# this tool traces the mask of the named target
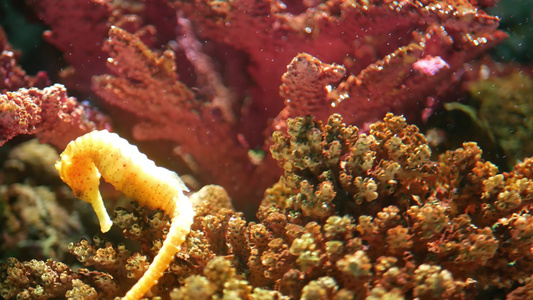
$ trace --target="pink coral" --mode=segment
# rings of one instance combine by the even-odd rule
[[[64,86],[57,84],[40,90],[35,88],[26,89],[22,88],[15,92],[10,92],[0,95],[0,145],[19,134],[37,134],[42,142],[48,142],[59,148],[63,148],[74,138],[84,133],[109,126],[106,118],[87,105],[79,104],[73,97],[68,97]]]
[[[105,0],[84,0],[62,1],[38,0],[33,3],[38,11],[39,17],[54,29],[44,32],[45,39],[64,53],[65,60],[69,63],[70,67],[62,71],[63,82],[70,88],[87,92],[90,87],[91,77],[105,72],[106,56],[102,47],[106,39],[109,28],[113,25],[119,26],[136,33],[146,41],[152,40],[153,32],[152,26],[144,26],[142,18],[134,13],[139,11],[136,5],[118,1],[114,2]]]
[[[447,62],[443,60],[440,56],[427,56],[423,58],[418,60],[413,64],[413,68],[417,71],[423,74],[428,76],[432,76],[434,75],[439,71],[444,68],[449,68],[449,66]]]
[[[271,163],[267,150],[271,142],[270,135],[274,130],[284,128],[286,118],[311,114],[325,121],[331,113],[341,113],[349,124],[363,125],[380,118],[389,111],[405,115],[411,120],[425,119],[436,109],[452,87],[460,86],[465,64],[507,36],[497,29],[499,19],[488,15],[473,2],[437,1],[294,1],[290,2],[237,0],[229,2],[197,0],[132,2],[126,1],[58,1],[53,5],[47,0],[38,0],[39,7],[45,7],[41,15],[52,30],[46,35],[60,49],[76,49],[68,60],[79,74],[100,75],[93,78],[93,89],[105,102],[118,107],[117,116],[127,119],[122,113],[127,110],[137,117],[132,132],[137,140],[167,140],[192,172],[198,184],[217,183],[226,186],[240,208],[244,206],[280,174]],[[431,65],[440,69],[432,77],[415,69],[432,72],[428,66],[421,69],[417,67],[429,57],[442,58]],[[79,34],[72,35],[69,25],[78,31],[94,26],[87,40]],[[111,75],[101,75],[108,55],[111,59],[106,63]],[[78,10],[77,2],[86,7],[95,6],[94,10]],[[102,53],[98,45],[104,45],[108,54]]]
[[[234,130],[234,125],[225,121],[223,110],[216,101],[198,101],[193,91],[177,79],[174,51],[168,50],[159,55],[153,52],[137,37],[117,27],[110,29],[110,37],[105,46],[111,56],[107,63],[115,75],[106,75],[98,76],[93,79],[93,85],[97,94],[111,103],[141,118],[142,122],[138,122],[133,129],[134,137],[139,140],[170,140],[177,144],[173,151],[185,160],[189,167],[202,182],[210,182],[215,181],[228,188],[237,199],[244,201],[253,187],[255,197],[261,197],[257,193],[277,176],[278,172],[254,166],[249,156],[249,147],[241,142]],[[255,176],[248,176],[251,171]]]
[[[24,87],[28,88],[33,87],[43,88],[50,84],[47,74],[41,71],[35,76],[28,76],[26,73],[17,63],[18,58],[20,54],[19,52],[14,50],[8,42],[4,31],[0,27],[0,92],[4,93],[8,91],[14,91]]]
[[[367,299],[414,297],[425,299],[472,299],[484,288],[511,289],[526,283],[512,293],[519,298],[531,287],[533,219],[529,213],[533,199],[532,159],[526,159],[511,171],[502,173],[493,164],[482,159],[481,149],[473,142],[438,156],[432,153],[425,136],[406,120],[426,119],[448,95],[470,79],[466,64],[507,36],[497,29],[498,19],[480,10],[494,4],[494,0],[465,1],[443,0],[398,1],[371,0],[283,1],[236,0],[232,1],[188,0],[181,1],[35,0],[41,17],[51,27],[44,37],[62,51],[71,67],[62,73],[65,85],[87,92],[89,83],[101,102],[116,107],[109,111],[140,141],[165,140],[197,180],[195,188],[212,182],[224,185],[239,211],[253,204],[279,175],[274,159],[285,174],[267,190],[254,221],[235,211],[224,188],[209,185],[192,195],[197,215],[189,236],[165,274],[146,297],[181,298],[262,298]],[[71,244],[69,251],[91,270],[83,268],[73,271],[52,261],[23,263],[12,260],[0,267],[0,291],[4,297],[79,297],[111,299],[125,291],[142,275],[164,240],[169,223],[163,212],[134,206],[129,209],[117,209],[114,218],[124,235],[138,245],[112,243],[100,237]],[[97,114],[67,96],[63,87],[53,86],[43,90],[25,89],[1,95],[6,138],[19,133],[35,133],[44,141],[81,133],[106,122]],[[2,76],[9,79],[5,89],[31,87],[35,83],[16,66],[16,53],[4,50]],[[61,278],[63,286],[56,286],[51,278]]]
[[[333,112],[341,112],[349,123],[362,124],[382,117],[386,112],[409,113],[410,117],[417,117],[416,103],[427,96],[438,94],[434,87],[462,67],[463,62],[470,60],[504,38],[505,34],[496,30],[498,19],[486,14],[470,2],[440,1],[350,1],[332,0],[319,3],[302,1],[287,3],[276,1],[234,1],[213,6],[210,1],[196,0],[174,3],[196,26],[200,37],[208,38],[222,44],[229,44],[247,54],[251,58],[247,70],[256,84],[250,92],[254,100],[243,119],[246,128],[243,133],[252,144],[257,143],[257,132],[264,128],[265,121],[276,116],[283,108],[283,102],[272,100],[278,98],[277,90],[286,65],[299,53],[305,52],[325,62],[343,64],[347,70],[348,78],[335,88],[338,83],[332,82],[333,91],[325,102],[320,92],[308,100],[323,101],[326,111],[330,102],[337,103],[335,111],[325,112],[320,119],[325,120]],[[450,69],[431,79],[412,74],[412,63],[426,55],[439,56],[450,64]],[[301,109],[298,115],[305,115],[306,111]]]

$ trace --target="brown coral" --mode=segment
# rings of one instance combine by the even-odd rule
[[[0,241],[0,255],[5,258],[16,253],[19,259],[41,258],[45,257],[59,260],[70,261],[67,256],[68,252],[64,241],[79,239],[84,230],[82,224],[82,218],[79,213],[72,214],[67,211],[73,207],[83,209],[84,205],[72,204],[73,198],[64,186],[60,185],[60,180],[57,171],[52,166],[59,156],[56,150],[49,145],[39,144],[37,140],[31,140],[11,148],[2,164],[0,192],[0,222],[1,226]]]
[[[528,213],[531,203],[531,159],[526,160],[509,173],[498,173],[496,166],[482,160],[482,151],[473,143],[465,143],[463,148],[447,152],[433,162],[425,137],[415,127],[406,123],[404,118],[388,114],[383,121],[372,124],[368,133],[359,133],[357,128],[345,125],[339,115],[332,116],[327,123],[301,118],[289,120],[287,133],[276,132],[272,152],[285,170],[285,174],[267,193],[259,210],[257,222],[249,222],[231,208],[229,196],[220,187],[209,186],[191,196],[197,213],[189,235],[167,271],[146,297],[169,299],[216,299],[226,297],[253,299],[311,298],[316,299],[380,299],[384,297],[434,299],[474,299],[481,290],[495,288],[511,289],[522,282],[527,284],[510,294],[515,296],[527,293],[533,268],[532,260],[533,217]],[[114,219],[140,247],[134,250],[96,238],[93,244],[83,241],[71,247],[71,251],[94,271],[83,269],[73,273],[82,282],[72,280],[69,295],[77,291],[109,299],[127,290],[159,250],[170,223],[163,213],[136,206],[118,211]],[[7,292],[12,295],[28,293],[16,285]]]

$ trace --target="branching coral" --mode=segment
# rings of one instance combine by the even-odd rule
[[[88,105],[79,103],[72,97],[68,97],[66,89],[63,85],[57,84],[51,86],[48,78],[45,72],[40,72],[34,77],[26,75],[23,69],[17,65],[17,59],[20,54],[10,46],[2,29],[0,29],[0,92],[3,92],[0,96],[0,146],[15,136],[21,134],[36,134],[42,143],[50,143],[59,148],[64,148],[68,142],[80,135],[96,129],[109,128],[109,120],[96,110]]]
[[[404,119],[388,115],[382,123],[371,124],[369,134],[358,134],[356,128],[343,126],[338,116],[332,116],[325,125],[301,118],[288,122],[288,134],[276,133],[274,137],[273,155],[285,169],[285,174],[273,188],[268,190],[259,215],[264,220],[279,207],[292,223],[309,225],[309,221],[329,224],[323,226],[330,236],[331,225],[338,223],[331,215],[339,212],[348,213],[359,220],[349,220],[345,228],[355,227],[356,237],[347,244],[357,245],[361,256],[377,262],[385,256],[392,256],[406,264],[414,260],[444,266],[456,280],[466,280],[455,289],[474,278],[482,288],[492,285],[509,287],[509,281],[501,280],[502,264],[496,261],[510,261],[502,245],[507,239],[503,231],[496,230],[504,216],[521,215],[525,223],[528,217],[527,209],[531,204],[531,182],[521,174],[527,167],[519,165],[513,173],[498,174],[495,166],[481,160],[481,152],[474,143],[466,143],[463,149],[448,152],[436,162],[432,162],[425,137],[417,132],[417,128],[406,124]],[[339,255],[340,245],[326,242],[321,251],[313,240],[313,234],[309,232],[296,239],[291,248],[301,263],[307,261],[312,266],[324,265],[322,255],[331,256],[330,250]],[[526,261],[519,265],[506,266],[527,277],[530,270]],[[347,261],[340,259],[336,266],[346,265]],[[403,269],[404,276],[412,271]],[[311,274],[313,268],[305,267]],[[375,287],[382,289],[384,285],[380,284]],[[407,252],[411,258],[403,257]],[[370,270],[366,276],[373,276]],[[389,285],[389,292],[395,290]]]
[[[47,72],[40,72],[35,76],[28,76],[24,70],[17,64],[18,57],[20,56],[20,52],[14,50],[7,40],[4,30],[0,28],[0,92],[4,93],[8,91],[15,91],[21,88],[28,88],[32,87],[43,88],[51,84],[46,73]]]
[[[473,299],[484,290],[499,289],[510,290],[522,283],[527,283],[512,294],[524,294],[533,271],[531,247],[533,234],[533,217],[528,213],[533,199],[532,159],[527,159],[509,173],[499,173],[495,166],[481,158],[482,151],[473,143],[465,143],[462,148],[447,152],[433,161],[426,139],[415,126],[406,124],[405,118],[388,114],[383,121],[372,124],[368,133],[360,133],[356,127],[345,125],[339,115],[332,115],[326,124],[307,118],[288,119],[287,133],[275,132],[272,153],[286,171],[277,184],[268,190],[258,212],[258,222],[247,221],[241,213],[234,212],[224,188],[207,186],[191,196],[196,214],[190,232],[156,286],[145,296],[175,299],[239,297],[245,299],[315,298],[324,299],[377,299],[381,297],[439,299]],[[150,266],[149,262],[162,248],[174,222],[164,216],[164,212],[134,205],[133,209],[116,210],[115,221],[125,232],[127,237],[136,240],[141,246],[139,252],[130,251],[127,247],[96,237],[93,243],[85,240],[71,245],[69,249],[86,266],[99,271],[78,270],[79,281],[72,280],[72,294],[77,286],[86,291],[92,287],[99,297],[111,298],[128,289]],[[10,296],[23,292],[20,286],[5,290]],[[107,283],[97,282],[94,278],[107,278]]]
[[[68,249],[86,268],[68,267],[53,260],[22,262],[12,259],[0,267],[0,289],[3,297],[112,299],[127,292],[127,298],[201,299],[360,299],[365,298],[472,299],[482,290],[499,289],[505,293],[524,283],[509,296],[526,295],[531,285],[533,220],[529,213],[533,196],[532,159],[526,159],[511,171],[501,174],[496,166],[482,159],[482,152],[474,142],[435,158],[424,135],[406,120],[426,119],[448,95],[468,79],[468,62],[507,36],[497,29],[498,19],[481,10],[495,1],[361,1],[357,0],[297,1],[220,1],[186,0],[180,1],[32,0],[50,29],[44,36],[65,54],[65,60],[72,66],[62,71],[64,84],[87,93],[90,82],[99,102],[109,104],[137,140],[166,140],[200,183],[217,183],[226,186],[206,186],[186,200],[184,184],[173,172],[160,168],[125,141],[107,132],[94,132],[70,143],[57,165],[61,175],[79,197],[93,204],[103,232],[112,227],[99,190],[100,175],[137,202],[130,208],[116,208],[113,220],[133,242],[122,244],[101,235],[70,244]],[[44,75],[31,78],[15,65],[17,56],[0,35],[3,50],[0,69],[5,93],[1,98],[4,141],[19,133],[37,133],[42,140],[69,139],[105,124],[93,111],[66,96],[66,90],[58,84],[39,91]],[[254,222],[233,209],[227,189],[238,209],[254,206],[254,201],[278,175],[274,158],[285,174],[266,192]],[[47,193],[39,188],[0,187],[3,204]]]
[[[325,100],[319,92],[308,100],[324,102],[324,112],[319,116],[324,122],[332,112],[342,113],[348,123],[362,124],[380,118],[388,111],[399,112],[414,117],[413,107],[423,106],[427,96],[434,96],[451,84],[450,73],[462,68],[463,61],[472,59],[479,51],[505,38],[505,34],[496,30],[498,20],[479,9],[477,2],[465,1],[348,1],[337,0],[321,1],[217,1],[192,0],[173,2],[195,26],[200,36],[224,45],[228,44],[244,52],[250,59],[246,69],[257,85],[251,87],[251,93],[254,100],[244,120],[256,120],[244,134],[248,139],[253,140],[261,120],[275,117],[283,108],[283,102],[271,100],[277,98],[281,75],[290,61],[300,53],[305,52],[329,64],[334,62],[345,66],[348,79],[331,83],[331,95]],[[428,57],[440,57],[448,66],[433,76],[414,71],[413,64]],[[306,112],[300,111],[292,116],[305,116]],[[332,111],[329,106],[333,102],[337,107]],[[434,86],[444,85],[438,92]],[[291,100],[290,96],[281,98],[286,101]],[[414,101],[420,101],[420,106]]]
[[[113,224],[106,211],[98,188],[101,176],[127,196],[137,199],[139,203],[153,209],[160,208],[170,215],[172,219],[172,224],[166,238],[154,260],[140,279],[128,292],[124,299],[140,299],[156,282],[162,276],[189,232],[194,214],[191,204],[183,192],[188,190],[177,174],[166,169],[158,167],[135,147],[117,135],[104,131],[94,131],[81,137],[70,143],[61,155],[61,159],[56,165],[62,179],[72,188],[75,195],[92,205],[99,219],[102,232],[107,232]]]
[[[67,291],[72,287],[72,281],[76,276],[67,265],[49,260],[45,262],[34,260],[22,263],[12,257],[6,264],[0,267],[0,278],[2,282],[0,285],[0,295],[6,299],[18,298],[27,299],[45,299],[64,296]],[[13,292],[18,290],[18,294]]]
[[[268,154],[271,132],[284,128],[287,118],[312,114],[323,122],[333,113],[342,113],[347,123],[361,126],[379,119],[389,112],[405,115],[409,120],[425,119],[435,111],[450,92],[455,92],[464,80],[468,62],[505,38],[507,34],[497,30],[499,19],[482,11],[488,4],[475,1],[349,1],[339,0],[317,1],[211,1],[197,0],[175,1],[166,0],[150,1],[59,1],[39,0],[34,2],[42,18],[50,28],[45,37],[68,56],[64,57],[73,66],[74,82],[67,86],[77,89],[91,81],[94,92],[104,103],[119,107],[110,113],[121,120],[135,118],[136,122],[126,126],[132,128],[134,138],[140,141],[153,140],[171,141],[170,145],[199,183],[197,189],[205,184],[219,184],[226,188],[240,210],[256,209],[263,190],[274,182],[280,174]],[[90,34],[80,33],[91,27]],[[84,80],[93,74],[92,81]]]
[[[166,139],[175,142],[178,146],[173,149],[174,153],[182,157],[192,171],[197,174],[197,179],[203,182],[216,182],[226,187],[232,195],[237,195],[244,201],[246,193],[252,187],[256,187],[255,197],[259,197],[259,191],[270,181],[274,180],[279,174],[275,168],[263,168],[255,166],[250,159],[247,145],[240,140],[233,130],[235,126],[224,121],[218,104],[208,101],[198,101],[190,88],[178,80],[177,68],[174,51],[168,50],[159,55],[153,52],[137,37],[115,26],[109,33],[109,39],[104,46],[111,56],[107,65],[114,75],[105,75],[94,77],[92,85],[99,96],[109,100],[110,104],[115,105],[142,118],[133,128],[133,136],[139,140],[157,140]],[[244,170],[253,176],[245,176]],[[184,134],[174,134],[180,131]],[[131,99],[124,102],[124,98]],[[217,151],[213,152],[214,147]]]
[[[26,89],[22,88],[14,92],[10,92],[0,95],[0,146],[18,134],[37,134],[42,142],[48,142],[59,148],[64,148],[69,141],[80,135],[96,129],[101,129],[109,127],[107,119],[98,112],[86,105],[78,103],[73,97],[69,97],[64,86],[57,84],[40,90],[36,88]]]

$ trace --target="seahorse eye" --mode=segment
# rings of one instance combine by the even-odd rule
[[[86,199],[86,195],[84,191],[75,189],[71,189],[73,190],[73,194],[76,198],[84,200]]]

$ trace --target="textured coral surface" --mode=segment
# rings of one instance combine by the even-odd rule
[[[407,124],[405,118],[388,114],[383,121],[372,124],[368,133],[360,133],[357,127],[345,125],[340,115],[333,115],[324,123],[307,118],[288,119],[288,132],[275,131],[272,155],[284,169],[284,175],[267,191],[257,214],[258,221],[249,221],[233,209],[228,193],[220,186],[206,186],[191,196],[196,213],[192,230],[168,270],[146,297],[150,298],[177,299],[235,297],[243,299],[382,299],[386,298],[455,299],[471,299],[491,291],[511,291],[520,283],[529,282],[533,270],[532,259],[533,217],[528,213],[533,199],[532,158],[518,164],[511,172],[499,173],[497,167],[481,158],[482,153],[475,143],[465,143],[462,148],[447,152],[434,161],[425,137],[416,126]],[[132,209],[115,209],[114,221],[137,246],[114,243],[99,235],[70,244],[68,249],[84,267],[76,269],[53,260],[21,262],[13,258],[2,266],[0,287],[3,297],[69,296],[110,299],[123,294],[141,276],[161,247],[170,219],[161,210],[152,211],[134,204]],[[517,297],[527,289],[527,285],[508,294]]]
[[[405,115],[410,121],[425,120],[445,101],[455,100],[469,71],[467,63],[506,38],[507,34],[497,29],[500,20],[484,11],[492,2],[438,0],[432,1],[333,0],[321,1],[223,1],[189,0],[185,1],[38,0],[27,3],[49,28],[43,37],[63,53],[63,60],[68,64],[57,75],[70,91],[93,97],[98,104],[107,109],[116,126],[138,141],[157,142],[159,154],[172,152],[175,156],[170,166],[190,174],[190,184],[198,188],[206,184],[220,184],[229,192],[239,210],[254,211],[257,207],[263,190],[275,182],[280,173],[268,151],[273,131],[285,128],[287,118],[311,114],[324,122],[333,113],[341,113],[347,123],[361,126],[380,119],[388,112]],[[63,118],[72,127],[87,132],[88,126],[78,125],[73,118]]]
[[[188,186],[196,215],[190,232],[163,276],[145,296],[149,299],[498,299],[533,299],[533,218],[530,212],[533,195],[533,160],[530,156],[532,67],[500,63],[486,53],[507,37],[497,17],[488,13],[497,0],[151,0],[6,0],[0,7],[0,23],[7,28],[0,35],[0,299],[114,299],[123,295],[142,277],[167,238],[171,216],[160,210],[151,210],[102,183],[101,192],[115,225],[109,233],[100,234],[94,213],[61,182],[53,165],[68,142],[92,130],[113,128],[162,166],[179,172]],[[12,46],[26,36],[21,23],[44,27],[43,38],[26,45],[45,63],[27,67],[32,58]],[[528,23],[521,19],[523,34]]]

